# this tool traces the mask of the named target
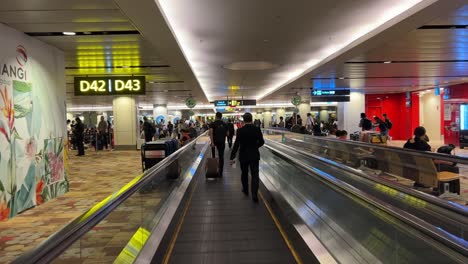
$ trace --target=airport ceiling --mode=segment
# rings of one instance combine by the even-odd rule
[[[312,88],[350,88],[371,93],[387,93],[419,90],[468,81],[468,0],[327,0],[297,0],[293,1],[251,0],[224,1],[214,0],[41,0],[2,0],[0,7],[0,22],[38,38],[64,51],[66,59],[67,99],[68,106],[111,106],[111,97],[81,97],[73,95],[73,77],[78,76],[109,75],[146,75],[148,95],[137,97],[140,103],[149,105],[154,104],[184,105],[185,97],[194,96],[200,105],[207,105],[210,100],[241,97],[258,100],[262,103],[286,103],[295,93],[306,94]],[[77,32],[77,36],[64,36],[60,32]]]

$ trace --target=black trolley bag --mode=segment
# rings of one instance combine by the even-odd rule
[[[144,143],[141,148],[142,166],[143,171],[145,171],[152,167],[166,157],[167,150],[167,146],[163,140],[156,140],[158,141],[153,141]]]

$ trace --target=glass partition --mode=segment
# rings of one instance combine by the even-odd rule
[[[451,250],[391,215],[354,195],[347,193],[332,183],[340,181],[333,176],[315,167],[311,167],[311,172],[303,170],[283,156],[263,148],[260,171],[262,182],[268,181],[270,185],[274,187],[272,191],[283,197],[292,208],[302,219],[307,226],[329,251],[339,263],[462,263],[465,258],[457,253],[451,254]]]

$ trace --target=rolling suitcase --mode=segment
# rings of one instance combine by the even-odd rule
[[[206,167],[206,178],[217,178],[219,177],[218,168],[218,158],[207,158]]]
[[[208,157],[205,165],[206,173],[206,178],[219,178],[218,167],[218,158],[215,157],[216,149],[215,147],[211,147],[211,157]]]

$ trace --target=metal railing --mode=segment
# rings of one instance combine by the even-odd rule
[[[150,183],[154,175],[165,169],[187,151],[190,151],[193,145],[197,140],[206,135],[206,131],[187,144],[146,171],[138,176],[119,190],[94,206],[52,235],[38,246],[32,250],[15,259],[12,263],[49,263],[66,250],[76,241],[80,239],[84,235],[103,220],[121,204],[144,186]]]
[[[327,183],[331,186],[335,186],[344,191],[363,200],[367,203],[383,211],[415,229],[421,232],[451,249],[458,254],[453,255],[451,256],[457,259],[460,263],[464,263],[468,254],[468,242],[462,239],[457,238],[422,220],[402,210],[376,198],[336,178],[331,178],[323,172],[319,170],[315,170],[308,164],[306,164],[300,160],[293,157],[289,154],[285,153],[269,144],[264,145],[272,151],[278,154],[285,159],[290,161],[304,170],[310,173],[310,174],[319,176],[322,181]]]

